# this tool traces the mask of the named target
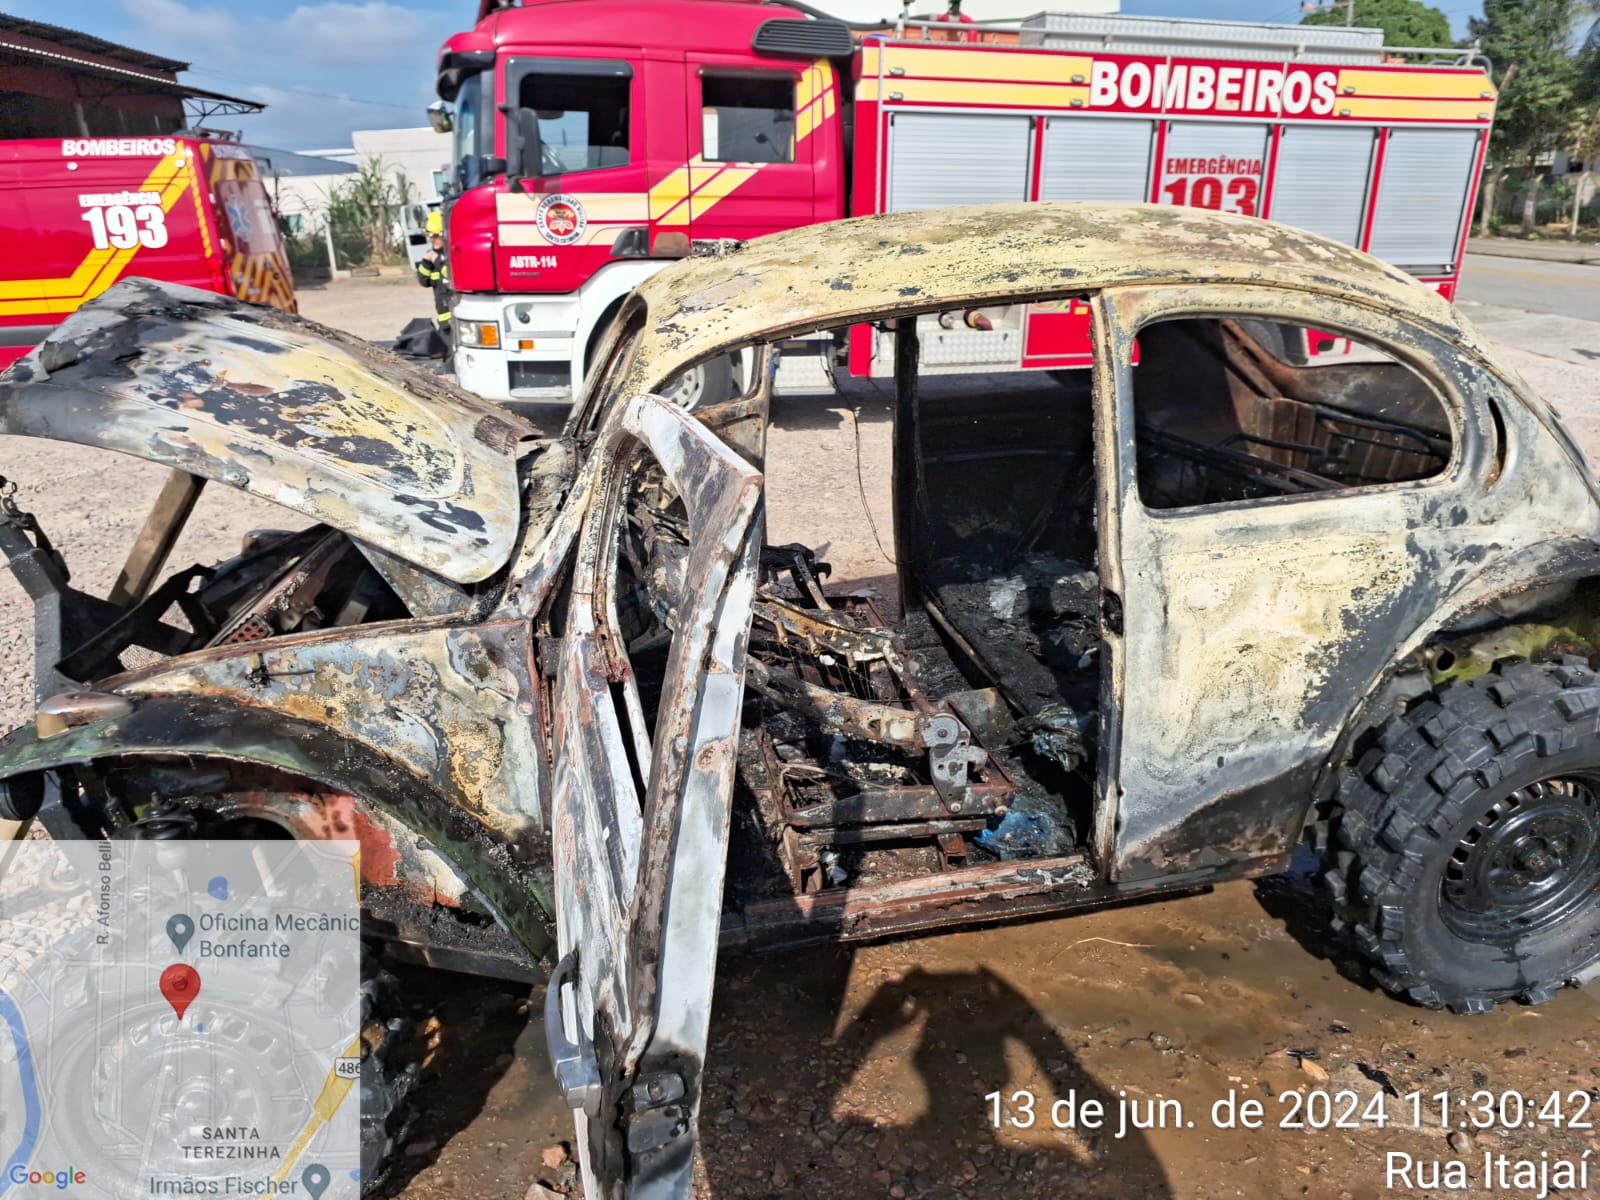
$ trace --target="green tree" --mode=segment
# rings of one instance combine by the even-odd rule
[[[1557,149],[1572,129],[1572,110],[1579,73],[1571,49],[1574,21],[1581,6],[1574,0],[1484,0],[1484,16],[1469,19],[1469,33],[1494,65],[1499,94],[1484,183],[1481,231],[1487,231],[1494,210],[1497,191],[1508,169],[1526,167],[1529,179],[1523,210],[1523,229],[1527,233],[1535,222],[1540,180],[1535,160],[1545,152]]]
[[[1385,45],[1407,47],[1452,47],[1453,43],[1448,19],[1445,13],[1418,0],[1355,0],[1353,24],[1360,27],[1375,27],[1383,29]],[[1332,8],[1311,13],[1302,18],[1302,25],[1345,25],[1347,17],[1345,4],[1340,0]]]
[[[411,188],[404,176],[397,172],[391,175],[381,156],[368,156],[359,164],[356,172],[344,177],[327,191],[326,218],[331,229],[337,258],[342,266],[361,266],[375,259],[381,261],[394,259],[398,249],[397,214],[410,199]]]
[[[1582,165],[1573,188],[1569,233],[1575,237],[1579,228],[1585,193],[1600,153],[1600,22],[1591,27],[1587,40],[1575,63],[1574,99],[1571,128],[1567,140],[1568,147]]]

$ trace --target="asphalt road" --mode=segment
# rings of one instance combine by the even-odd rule
[[[1600,266],[1473,254],[1466,255],[1457,301],[1469,308],[1475,304],[1485,304],[1559,315],[1600,322]]]

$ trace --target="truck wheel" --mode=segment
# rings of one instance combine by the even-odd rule
[[[722,356],[691,367],[667,382],[659,391],[662,398],[679,407],[694,409],[721,403],[739,394],[735,368],[737,361],[734,356]]]
[[[1600,977],[1600,677],[1578,657],[1547,665],[1507,659],[1479,680],[1446,685],[1380,727],[1375,745],[1344,776],[1329,822],[1324,879],[1337,919],[1372,963],[1382,986],[1428,1007],[1478,1014],[1509,998],[1539,1004],[1562,987]]]

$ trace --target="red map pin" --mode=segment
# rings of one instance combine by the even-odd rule
[[[200,992],[200,977],[194,968],[186,964],[176,964],[167,968],[160,977],[160,989],[163,995],[173,1007],[178,1019],[182,1020],[187,1009]]]

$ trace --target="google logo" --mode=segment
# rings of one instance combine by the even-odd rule
[[[83,1185],[86,1181],[86,1175],[83,1171],[72,1168],[58,1171],[37,1171],[29,1172],[21,1163],[11,1167],[7,1176],[9,1182],[13,1184],[30,1184],[52,1186],[63,1191],[70,1185]]]

